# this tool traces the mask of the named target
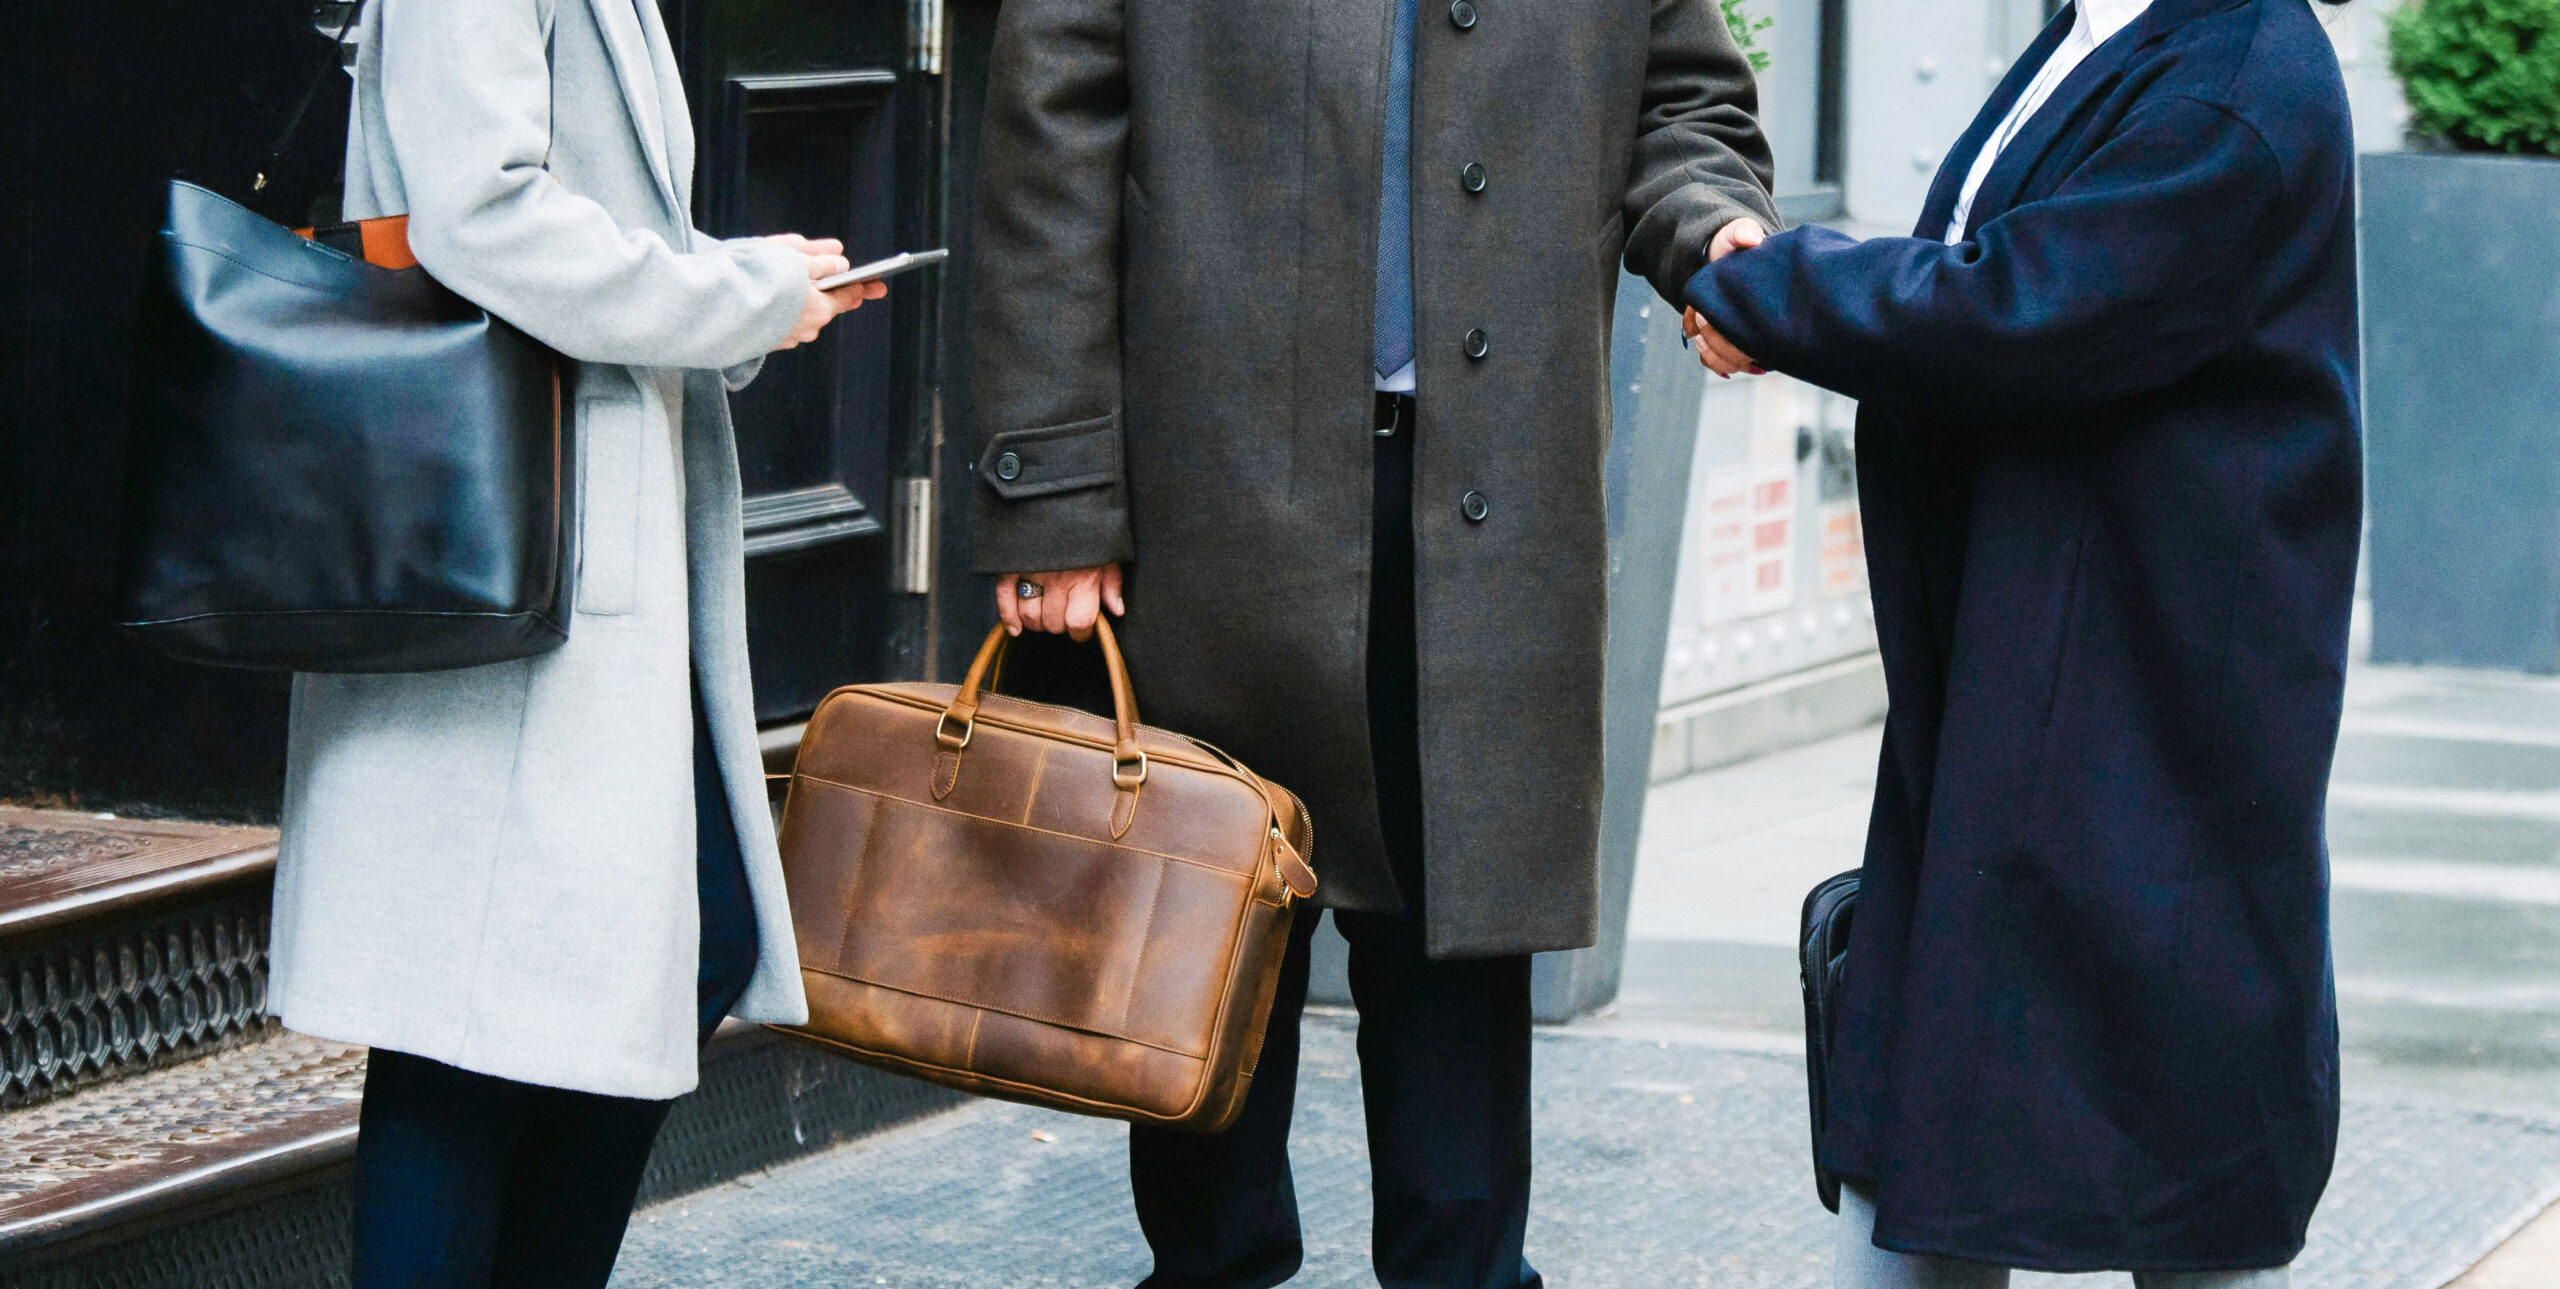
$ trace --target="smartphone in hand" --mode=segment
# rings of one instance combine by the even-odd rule
[[[949,252],[944,247],[930,250],[905,252],[880,260],[857,266],[845,272],[818,280],[813,284],[817,290],[830,291],[859,283],[883,279],[941,262],[948,258]]]

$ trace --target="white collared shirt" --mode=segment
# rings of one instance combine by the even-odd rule
[[[1981,149],[1967,175],[1943,239],[1947,245],[1957,245],[1966,237],[1972,205],[1983,183],[2002,152],[2067,76],[2105,41],[2146,12],[2151,0],[2077,0],[2074,25]]]

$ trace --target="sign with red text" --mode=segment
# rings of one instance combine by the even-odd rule
[[[1704,530],[1697,535],[1701,625],[1712,625],[1787,609],[1792,604],[1796,472],[1792,462],[1734,466],[1708,472],[1700,517]]]

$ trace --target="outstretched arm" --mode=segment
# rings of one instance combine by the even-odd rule
[[[1768,191],[1774,173],[1771,152],[1758,124],[1756,80],[1712,0],[1654,0],[1641,118],[1631,153],[1624,207],[1628,231],[1624,257],[1629,270],[1648,279],[1665,300],[1678,301],[1683,285],[1707,262],[1712,239],[1735,220],[1750,218],[1771,229],[1781,226]]]
[[[2171,97],[2141,108],[2051,196],[2005,212],[1956,247],[1916,238],[1853,239],[1822,228],[1798,228],[1701,270],[1687,283],[1687,301],[1733,347],[1771,368],[1856,397],[1883,399],[1935,416],[2002,421],[2037,420],[2170,386],[2227,349],[2244,333],[2253,301],[2249,285],[2265,222],[2278,206],[2282,180],[2274,154],[2254,130],[2216,105]]]

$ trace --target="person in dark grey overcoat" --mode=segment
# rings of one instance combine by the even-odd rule
[[[1527,955],[1594,940],[1606,568],[1601,464],[1608,434],[1608,335],[1621,259],[1670,297],[1718,243],[1775,224],[1752,74],[1712,0],[1330,0],[1276,7],[1161,0],[1009,0],[993,52],[973,302],[979,431],[976,555],[1010,624],[1079,633],[1107,601],[1149,719],[1217,743],[1308,801],[1322,899],[1351,940],[1376,1180],[1378,1273],[1388,1285],[1511,1285],[1535,1281],[1518,1252],[1527,1199]],[[1285,1149],[1310,918],[1304,918],[1244,1123],[1219,1140],[1134,1133],[1133,1179],[1160,1286],[1275,1285],[1299,1260]]]
[[[1714,366],[1732,372],[1750,360],[1860,398],[1858,460],[1873,591],[1891,703],[1835,1042],[1823,1158],[1844,1176],[1842,1289],[1989,1286],[2017,1267],[2069,1272],[2131,1268],[2144,1289],[2281,1286],[2331,1170],[2339,1108],[2322,811],[2342,702],[2361,513],[2352,130],[2336,55],[2307,0],[2076,0],[2026,54],[1949,157],[1914,236],[1857,242],[1824,229],[1795,229],[1708,267],[1687,285]]]

